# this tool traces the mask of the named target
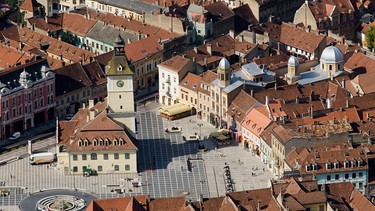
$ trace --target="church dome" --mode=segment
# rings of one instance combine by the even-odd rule
[[[288,61],[288,66],[298,66],[299,65],[299,61],[295,56],[291,56]]]
[[[343,54],[340,49],[334,46],[328,46],[330,47],[326,47],[323,51],[320,60],[320,62],[329,63],[337,63],[344,62],[344,58]]]
[[[229,69],[230,68],[230,64],[228,60],[224,57],[220,60],[218,67],[218,68],[223,69]]]

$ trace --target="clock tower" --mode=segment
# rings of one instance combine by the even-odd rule
[[[128,128],[134,131],[135,129],[135,117],[133,83],[133,73],[129,67],[127,58],[125,52],[125,43],[123,38],[119,34],[115,41],[114,46],[114,53],[112,59],[108,63],[105,69],[107,80],[107,93],[108,111],[108,115],[114,119],[125,124]]]

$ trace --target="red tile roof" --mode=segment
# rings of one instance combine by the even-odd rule
[[[62,13],[58,14],[63,16],[63,26],[62,24],[63,29],[71,32],[74,34],[82,36],[86,36],[86,35],[88,32],[94,25],[97,21],[95,20],[91,20],[81,15],[73,13]]]
[[[105,109],[106,108],[100,105],[106,103],[97,103],[94,108],[89,109],[89,108],[80,109],[74,117],[67,124],[63,121],[59,122],[59,143],[67,145],[66,146],[67,151],[98,150],[137,150],[135,144],[136,140],[127,132],[125,128],[119,125],[107,116]],[[92,120],[88,121],[90,114],[90,109],[99,114]],[[95,141],[99,142],[101,139],[103,144],[94,144]],[[79,144],[79,142],[84,142],[87,141],[87,144]],[[108,144],[104,143],[107,139]],[[73,142],[69,141],[73,138]]]
[[[194,92],[198,92],[198,91],[200,87],[201,81],[201,77],[193,73],[189,72],[188,73],[181,81],[179,85],[181,86],[179,87],[183,87],[190,90]]]
[[[17,49],[3,43],[1,44],[0,45],[0,68],[4,69],[7,68],[12,67],[16,65],[16,63],[25,64],[26,62],[26,60],[30,60],[33,56],[28,53],[24,53],[17,50]]]
[[[36,11],[37,9],[38,11],[38,7],[42,7],[42,5],[35,0],[26,0],[21,4],[20,9],[22,10],[26,10],[32,12]]]
[[[158,38],[154,36],[150,36],[150,37],[125,45],[125,48],[126,56],[129,60],[133,62],[133,63],[138,61],[147,57],[149,57],[162,52],[162,47],[158,40]]]
[[[359,52],[352,55],[345,64],[344,66],[346,70],[354,71],[355,72],[359,74],[374,72],[375,72],[373,68],[375,65],[375,60],[360,52]]]
[[[109,210],[138,211],[146,211],[147,209],[146,205],[147,203],[147,195],[141,195],[139,196],[135,196],[118,198],[98,199],[96,199],[92,201],[91,202],[86,209],[86,211],[104,211]]]
[[[56,58],[61,56],[72,63],[77,62],[83,61],[85,63],[90,61],[90,58],[94,58],[94,53],[87,51],[72,45],[59,40],[57,40],[51,37],[42,35],[27,28],[23,27],[24,28],[19,28],[20,41],[26,44],[39,49],[42,48],[42,44],[49,46],[46,50],[48,54],[53,54]],[[9,39],[13,39],[10,36]]]
[[[189,59],[181,57],[182,56],[176,55],[178,56],[175,56],[170,59],[163,62],[158,65],[161,66],[162,66],[171,70],[178,72],[189,62]]]
[[[285,44],[288,45],[293,46],[302,50],[312,53],[316,51],[319,46],[320,43],[325,42],[325,36],[323,35],[319,35],[315,32],[311,31],[312,32],[307,32],[307,31],[301,28],[291,25],[292,24],[283,23],[281,26],[280,41]]]
[[[162,198],[151,200],[149,204],[149,210],[152,211],[157,211],[161,210],[166,211],[177,211],[181,209],[186,206],[185,201],[185,197],[172,197],[168,198]]]
[[[257,101],[247,93],[243,90],[240,91],[240,92],[233,100],[227,111],[227,115],[234,117],[235,120],[240,123],[242,122],[250,108],[254,106]]]
[[[264,130],[271,122],[268,115],[267,108],[264,106],[260,106],[252,109],[250,111],[246,116],[243,121],[242,120],[241,126],[249,131],[253,134],[258,137],[260,137],[260,135]]]

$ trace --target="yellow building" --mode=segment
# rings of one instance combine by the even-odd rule
[[[58,151],[57,155],[58,159],[58,167],[63,170],[67,174],[83,174],[87,168],[97,171],[99,174],[110,173],[137,173],[137,149],[132,134],[135,130],[134,103],[133,84],[133,73],[130,69],[125,53],[124,46],[124,41],[119,34],[115,41],[113,56],[106,67],[108,104],[99,102],[94,107],[93,100],[89,100],[89,107],[81,109],[78,112],[70,121],[65,121],[59,122],[58,127],[57,143]]]
[[[72,120],[59,122],[58,131],[58,164],[59,169],[63,170],[65,174],[83,174],[84,169],[92,169],[98,172],[98,174],[117,173],[137,173],[137,148],[133,142],[134,140],[124,127],[119,125],[107,116],[105,109],[107,104],[99,102],[97,105],[79,110]]]

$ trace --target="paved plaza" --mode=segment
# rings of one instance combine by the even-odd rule
[[[198,153],[199,141],[183,141],[182,137],[197,133],[204,137],[217,130],[207,123],[192,117],[188,117],[180,120],[170,121],[159,116],[157,111],[158,103],[151,103],[139,109],[137,113],[137,134],[139,154],[138,161],[139,174],[109,174],[87,177],[65,175],[53,165],[29,165],[28,157],[0,166],[0,181],[4,182],[0,189],[7,189],[11,190],[10,196],[0,197],[0,207],[14,206],[4,210],[19,210],[15,205],[30,194],[37,193],[43,190],[61,188],[85,191],[94,195],[99,198],[119,197],[132,195],[149,194],[153,198],[180,196],[185,196],[189,199],[197,200],[201,193],[204,197],[215,197],[225,195],[226,190],[223,166],[227,163],[230,167],[234,190],[238,191],[268,187],[272,174],[268,171],[263,171],[263,165],[260,159],[232,143],[232,145],[215,149],[216,144],[209,139],[200,141],[208,148],[206,152]],[[183,128],[181,133],[165,133],[163,128],[177,126]],[[137,180],[142,183],[142,187],[132,187],[132,180]],[[188,172],[187,159],[191,161],[192,169]],[[53,144],[52,139],[49,144],[41,142],[47,146]],[[52,146],[49,151],[56,151]],[[26,149],[18,149],[23,151],[25,155]]]

